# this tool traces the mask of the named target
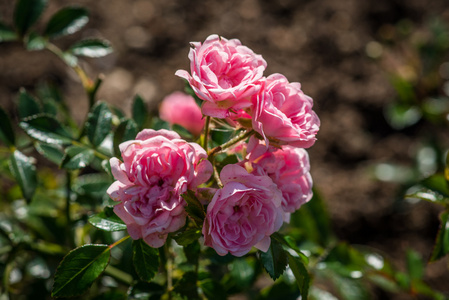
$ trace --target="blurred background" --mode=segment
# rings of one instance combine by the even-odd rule
[[[93,78],[100,73],[106,75],[98,96],[129,113],[134,95],[138,93],[143,97],[149,109],[156,112],[160,101],[171,92],[184,89],[184,82],[173,74],[178,69],[189,69],[189,41],[202,41],[213,32],[229,39],[236,38],[262,56],[269,63],[265,74],[282,73],[292,82],[300,82],[305,93],[314,99],[314,107],[322,123],[316,144],[309,150],[315,186],[327,203],[333,226],[340,238],[352,244],[360,244],[380,249],[401,268],[406,250],[411,248],[422,254],[425,259],[430,256],[439,225],[438,216],[440,208],[428,203],[403,200],[403,195],[410,185],[440,169],[444,152],[449,145],[447,123],[449,83],[449,6],[447,0],[372,0],[368,1],[348,0],[281,0],[277,1],[259,0],[200,1],[196,0],[52,0],[42,18],[46,22],[55,11],[66,5],[78,4],[90,9],[90,21],[85,30],[54,42],[63,49],[81,38],[100,37],[109,40],[114,48],[114,53],[103,58],[83,60],[82,65]],[[20,43],[0,43],[0,104],[12,113],[19,88],[23,86],[32,92],[34,87],[43,81],[52,81],[58,85],[77,120],[81,122],[87,111],[88,101],[76,75],[51,53],[45,51],[27,52]],[[447,258],[426,268],[426,279],[433,288],[448,292]],[[10,0],[0,0],[0,19],[7,24],[12,24],[13,5]]]

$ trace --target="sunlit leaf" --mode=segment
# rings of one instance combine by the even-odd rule
[[[285,271],[287,264],[287,253],[278,242],[274,239],[272,239],[270,246],[267,252],[260,251],[260,259],[264,268],[273,280],[275,280]]]
[[[32,32],[27,38],[26,42],[26,46],[27,50],[34,51],[41,50],[45,48],[48,42],[49,41],[45,38],[39,35],[34,32]]]
[[[87,148],[78,146],[70,146],[65,150],[65,154],[61,163],[61,167],[67,169],[74,170],[83,168],[90,164],[94,157],[94,153],[92,149]]]
[[[27,32],[30,27],[34,25],[41,15],[45,8],[47,4],[48,0],[19,0],[15,6],[14,15],[14,23],[18,33],[22,36]]]
[[[4,143],[9,146],[13,146],[15,143],[15,135],[8,115],[0,106],[0,140]]]
[[[92,109],[88,116],[88,119],[86,125],[87,135],[91,143],[96,147],[98,147],[110,132],[112,123],[112,114],[108,107],[108,105],[104,102],[98,102]]]
[[[46,28],[44,32],[45,35],[54,38],[60,36],[72,34],[80,30],[83,26],[87,24],[88,20],[88,12],[86,9],[79,7],[65,7],[60,10],[53,15],[48,23]]]
[[[289,266],[293,273],[296,279],[297,284],[299,288],[302,300],[303,299],[307,299],[310,282],[310,276],[306,268],[303,264],[301,259],[299,257],[295,257],[287,253]]]
[[[150,282],[157,273],[159,266],[159,253],[158,249],[152,248],[141,239],[137,240],[133,240],[132,246],[133,250],[133,262],[136,272],[141,280],[148,282]]]
[[[120,231],[125,230],[127,229],[126,225],[114,212],[112,207],[105,207],[104,211],[89,217],[88,221],[94,226],[100,229],[108,231]]]
[[[68,144],[72,142],[71,136],[54,117],[50,116],[46,114],[39,114],[41,115],[36,115],[23,119],[24,120],[18,124],[28,135],[37,140],[45,143],[52,144]]]
[[[105,40],[95,39],[89,39],[83,40],[78,42],[70,47],[69,51],[75,55],[95,58],[96,57],[102,57],[112,53],[113,50],[109,42]]]
[[[40,105],[36,99],[32,96],[26,92],[26,90],[22,88],[20,91],[19,95],[18,106],[19,117],[23,119],[24,118],[33,116],[42,113],[42,110]]]
[[[53,297],[70,297],[82,295],[103,272],[109,263],[110,255],[110,248],[106,245],[84,245],[69,252],[64,258],[58,267],[54,279],[54,283],[51,295]]]
[[[36,141],[35,146],[36,150],[43,156],[45,157],[52,162],[58,165],[60,165],[64,156],[64,152],[61,146],[60,145],[48,144],[37,142]]]
[[[144,101],[139,94],[134,97],[134,100],[132,108],[132,117],[139,129],[142,129],[148,118],[148,112]]]
[[[449,202],[449,198],[444,196],[440,193],[436,192],[436,191],[425,188],[421,187],[423,188],[418,188],[417,190],[412,192],[405,195],[405,198],[413,198],[422,200],[439,204],[444,205]]]
[[[449,212],[445,211],[447,212],[443,212],[440,216],[440,226],[436,239],[432,254],[430,260],[432,262],[437,260],[443,257],[447,254],[449,253]]]
[[[31,201],[37,186],[37,181],[36,168],[34,164],[33,165],[33,160],[24,155],[23,153],[16,149],[10,157],[10,168],[13,175],[20,187],[24,197],[28,202]]]

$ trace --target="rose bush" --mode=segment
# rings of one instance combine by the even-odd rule
[[[109,188],[107,192],[112,199],[119,202],[114,208],[114,212],[126,223],[129,234],[134,239],[143,239],[152,247],[159,247],[164,244],[168,233],[176,231],[185,224],[186,216],[184,210],[185,202],[181,195],[189,189],[194,190],[200,184],[208,180],[212,172],[212,165],[207,159],[206,151],[196,143],[189,143],[181,139],[179,135],[172,131],[147,129],[140,132],[134,140],[125,142],[120,145],[123,162],[116,158],[110,160],[111,170],[116,180]]]
[[[270,235],[277,231],[282,226],[283,216],[281,208],[282,194],[270,178],[264,174],[260,176],[248,173],[245,169],[237,165],[226,165],[219,175],[225,187],[216,192],[207,209],[207,213],[203,228],[204,244],[215,249],[220,256],[229,253],[236,256],[242,256],[249,252],[253,246],[265,252],[267,251],[270,245]]]

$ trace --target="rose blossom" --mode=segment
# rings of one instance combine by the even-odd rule
[[[116,158],[110,160],[112,174],[116,180],[109,188],[107,192],[112,199],[119,202],[114,208],[114,212],[126,223],[128,232],[133,239],[143,238],[146,243],[155,248],[162,246],[165,242],[168,233],[178,230],[185,224],[186,216],[184,209],[186,203],[180,195],[190,189],[195,189],[200,184],[208,180],[212,172],[212,166],[208,160],[205,150],[195,143],[188,143],[180,138],[178,134],[172,131],[147,129],[142,131],[137,135],[136,139],[122,143],[119,147],[123,158],[123,163]]]
[[[310,173],[310,165],[308,153],[305,149],[292,147],[284,144],[281,149],[272,150],[275,148],[270,148],[271,151],[267,151],[267,149],[261,142],[258,146],[254,146],[254,140],[252,140],[247,148],[253,150],[247,155],[251,163],[252,173],[258,175],[268,175],[277,186],[282,193],[282,208],[286,213],[287,221],[290,213],[295,212],[303,204],[309,201],[313,195],[312,190],[313,183]],[[260,149],[264,148],[265,152],[261,155]]]
[[[176,75],[187,80],[199,98],[205,101],[202,106],[203,114],[214,117],[221,118],[229,117],[229,109],[236,111],[251,106],[250,96],[257,93],[261,85],[260,81],[267,65],[265,60],[247,47],[242,45],[240,41],[236,39],[228,40],[215,34],[209,36],[203,44],[196,42],[191,43],[192,47],[189,53],[191,76],[186,70],[177,70]]]
[[[241,166],[229,164],[225,166],[219,174],[224,187],[216,192],[208,207],[205,221],[203,226],[204,244],[215,249],[219,255],[225,256],[228,252],[235,256],[242,256],[249,252],[253,246],[265,252],[268,250],[271,242],[270,235],[279,230],[282,224],[282,211],[280,207],[282,199],[282,195],[270,178],[264,175],[260,176],[250,174]]]
[[[319,129],[320,121],[316,113],[312,110],[313,100],[302,92],[300,83],[289,83],[287,79],[281,74],[271,74],[266,80],[264,88],[258,94],[253,96],[253,118],[252,122],[254,130],[263,136],[265,140],[272,139],[280,145],[287,144],[294,146],[294,147],[307,148],[313,145],[316,139],[315,136]]]
[[[159,111],[160,118],[172,124],[177,124],[182,126],[188,130],[196,136],[200,135],[204,125],[205,121],[202,115],[201,110],[197,104],[192,96],[185,94],[181,92],[174,92],[164,98],[160,106]]]

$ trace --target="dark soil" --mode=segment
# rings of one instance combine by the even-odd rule
[[[158,102],[170,92],[183,89],[184,82],[173,75],[177,69],[189,69],[188,55],[190,41],[203,41],[209,34],[216,33],[227,38],[238,38],[244,44],[263,56],[268,63],[266,74],[283,73],[291,82],[300,81],[304,91],[314,99],[316,111],[322,122],[317,143],[309,150],[314,183],[327,202],[333,225],[339,237],[353,244],[363,244],[379,249],[392,259],[399,268],[403,268],[406,249],[411,248],[420,252],[425,258],[429,257],[438,227],[439,208],[427,203],[410,204],[400,199],[399,185],[376,180],[372,169],[379,163],[413,164],[413,155],[424,140],[426,130],[433,130],[425,124],[419,124],[410,130],[398,131],[391,128],[383,117],[383,107],[396,96],[379,63],[366,56],[366,44],[379,38],[380,29],[404,19],[409,20],[418,28],[430,18],[437,15],[449,22],[449,6],[447,0],[391,0],[318,0],[236,0],[224,1],[174,0],[63,0],[52,0],[43,18],[45,22],[60,7],[70,4],[79,4],[88,8],[92,15],[86,30],[56,42],[62,49],[81,37],[104,37],[113,43],[115,53],[104,58],[84,61],[89,74],[105,73],[105,80],[99,92],[100,97],[129,112],[133,95],[138,93],[146,100],[149,109],[156,110]],[[67,101],[80,121],[86,113],[87,101],[77,77],[49,52],[26,53],[19,43],[0,44],[0,97],[2,106],[11,110],[19,88],[24,86],[32,91],[33,87],[42,80],[54,80],[61,86]],[[426,274],[427,283],[438,289],[449,293],[447,263],[443,261],[428,266]],[[12,18],[12,6],[9,0],[0,0],[0,17],[8,24]],[[386,295],[378,294],[378,299],[386,299]],[[448,140],[442,133],[440,138]]]

